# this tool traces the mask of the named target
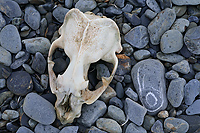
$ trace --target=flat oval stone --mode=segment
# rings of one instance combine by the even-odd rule
[[[147,132],[142,126],[138,126],[133,123],[130,123],[127,127],[125,131],[125,133],[147,133]]]
[[[14,25],[8,24],[10,25],[6,25],[1,31],[0,36],[0,43],[2,47],[3,47],[12,53],[16,53],[20,51],[22,47],[21,40],[18,30]],[[9,40],[8,38],[9,36]]]
[[[31,77],[27,72],[23,71],[16,71],[15,73],[14,71],[8,79],[7,82],[7,86],[10,91],[17,95],[23,96],[32,91],[33,87],[33,83]]]
[[[115,121],[111,119],[107,118],[99,118],[96,122],[96,124],[99,129],[103,129],[104,131],[116,133],[122,133],[122,130],[119,124]]]
[[[166,31],[171,27],[174,22],[176,18],[176,14],[175,14],[174,10],[167,8],[166,9],[160,12],[151,22],[148,26],[148,32],[150,36],[150,40],[153,45],[158,45],[160,42],[161,37],[165,31]]]
[[[34,130],[34,133],[45,133],[43,132],[50,133],[60,133],[60,130],[57,128],[51,125],[44,125],[40,123],[38,123]]]
[[[84,12],[93,10],[97,5],[98,4],[94,1],[96,0],[80,0],[75,4],[75,8],[77,8],[81,11]]]
[[[9,65],[13,62],[12,61],[11,53],[7,51],[7,50],[0,46],[0,63],[6,66],[11,66]]]
[[[183,74],[188,74],[190,72],[190,68],[189,64],[187,60],[182,60],[182,61],[178,63],[173,65],[172,68],[174,70]]]
[[[181,17],[186,11],[187,10],[187,6],[173,6],[172,8],[175,12],[177,17]]]
[[[2,115],[2,119],[7,120],[11,120],[19,117],[19,113],[17,111],[13,110],[5,110]]]
[[[200,43],[199,45],[200,39],[200,26],[196,27],[190,29],[186,32],[184,37],[184,41],[189,51],[194,54],[198,54],[199,56],[200,52]]]
[[[146,2],[147,6],[155,12],[157,13],[161,12],[161,11],[160,7],[156,1],[157,0],[146,0]]]
[[[169,85],[167,95],[167,97],[169,101],[173,107],[178,107],[180,106],[184,96],[184,87],[186,83],[186,80],[182,78],[179,78],[172,80]]]
[[[44,73],[46,68],[46,64],[47,64],[45,59],[43,55],[39,52],[38,51],[35,55],[34,59],[33,60],[32,66],[31,66],[33,70],[34,70],[40,74],[43,74]]]
[[[24,19],[27,24],[34,30],[37,30],[40,26],[40,21],[41,17],[39,12],[36,10],[34,6],[27,6],[25,9],[25,15]]]
[[[55,120],[56,116],[54,108],[54,106],[49,102],[48,101],[37,94],[35,93],[28,93],[30,94],[26,95],[23,106],[23,109],[27,116],[28,116],[32,119],[40,123],[45,125],[52,124]]]
[[[177,30],[169,30],[167,31],[162,35],[160,43],[160,47],[162,52],[165,53],[173,53],[179,51],[183,46],[183,35]]]
[[[200,4],[200,1],[198,0],[172,0],[172,3],[176,5],[196,5]]]
[[[181,32],[182,34],[184,32],[189,25],[189,21],[188,20],[183,18],[178,18],[180,19],[177,19],[174,23],[171,28],[173,30],[177,30]]]
[[[184,57],[178,54],[173,54],[175,53],[169,54],[165,54],[161,52],[158,52],[156,55],[156,57],[160,60],[172,63],[177,63],[185,59]]]
[[[133,53],[135,59],[138,60],[142,60],[147,58],[150,57],[151,53],[147,50],[145,50],[141,49],[143,50],[139,50],[135,52],[134,51],[134,55]]]
[[[73,133],[74,131],[74,133],[78,132],[79,126],[67,126],[63,128],[59,133]]]
[[[15,1],[9,0],[1,0],[0,3],[0,11],[4,13],[5,14],[10,18],[18,17],[21,16],[22,11],[21,10],[19,6]]]
[[[34,54],[37,52],[39,52],[45,55],[47,55],[50,47],[51,46],[50,42],[47,38],[41,37],[36,37],[34,38],[22,40],[22,43],[25,44],[25,45],[27,52]]]
[[[108,108],[108,112],[107,113],[109,117],[115,120],[120,124],[126,123],[124,122],[126,121],[124,112],[119,108],[113,105],[110,105]]]
[[[166,89],[164,73],[165,75],[165,69],[163,65],[159,60],[151,59],[147,59],[139,62],[132,68],[131,74],[133,82],[133,83],[141,101],[141,102],[146,109],[147,109],[149,114],[155,114],[161,110],[164,110],[167,106]]]
[[[25,55],[22,57],[14,61],[10,66],[11,69],[16,69],[20,67],[22,65],[29,59],[30,55],[30,53],[26,52],[25,51]]]
[[[187,115],[191,115],[200,114],[200,99],[197,100],[193,102],[195,103],[193,103],[186,109],[186,113]]]
[[[33,131],[28,128],[24,126],[21,126],[17,131],[16,133],[35,133]]]
[[[189,124],[184,120],[179,118],[169,117],[166,119],[165,119],[164,123],[164,127],[170,131],[175,132],[182,133],[186,133],[187,132],[189,128]]]
[[[125,41],[131,44],[132,46],[140,49],[143,48],[148,44],[149,40],[149,36],[147,30],[148,29],[144,26],[138,26],[136,27],[135,27],[128,32],[124,37]]]
[[[69,10],[69,9],[61,7],[57,7],[55,10],[54,8],[53,15],[56,19],[58,21],[61,23],[65,22],[64,21],[64,20],[66,14]]]

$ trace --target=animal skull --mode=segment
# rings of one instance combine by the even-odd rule
[[[113,78],[118,65],[118,60],[114,52],[121,52],[122,48],[120,43],[121,41],[119,30],[117,26],[114,21],[108,18],[104,17],[97,16],[90,12],[83,13],[76,9],[72,9],[66,14],[63,25],[59,28],[59,34],[61,35],[58,39],[53,42],[50,48],[48,58],[48,66],[50,86],[52,93],[56,94],[57,100],[55,106],[56,111],[58,119],[63,123],[61,124],[72,123],[74,119],[80,117],[82,104],[91,104],[97,100],[106,89]],[[96,62],[101,59],[114,65],[114,67],[110,77],[102,77],[102,84],[99,88],[94,91],[89,91],[88,86],[89,80],[88,82],[87,74],[90,64]],[[52,55],[57,47],[63,49],[70,59],[70,63],[68,67],[65,72],[57,77],[53,71],[54,62],[52,60]]]

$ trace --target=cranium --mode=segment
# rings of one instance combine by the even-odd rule
[[[58,39],[53,42],[50,48],[48,58],[48,66],[50,86],[52,93],[56,94],[57,100],[55,106],[56,111],[58,119],[63,123],[61,124],[72,123],[74,119],[80,117],[82,104],[91,104],[97,100],[105,90],[109,84],[112,80],[118,65],[118,60],[115,54],[116,51],[118,53],[122,51],[120,34],[117,26],[114,21],[108,18],[104,17],[97,16],[90,12],[83,13],[76,9],[72,9],[66,14],[63,25],[59,28],[59,34],[61,35]],[[102,86],[95,90],[91,92],[88,88],[88,80],[87,75],[90,64],[96,62],[101,59],[114,65],[113,70],[110,77],[102,77]],[[66,54],[70,59],[70,63],[68,67],[65,72],[57,77],[53,71],[54,62],[52,60],[52,55],[57,47],[63,49]]]

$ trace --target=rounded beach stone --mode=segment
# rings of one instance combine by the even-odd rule
[[[173,65],[172,68],[174,70],[183,74],[188,74],[190,72],[190,68],[189,64],[187,60],[182,60],[182,61],[178,63]]]
[[[183,18],[178,18],[180,19],[177,19],[174,23],[171,28],[173,30],[177,30],[181,32],[182,34],[184,32],[189,25],[189,21],[188,20]]]
[[[77,8],[81,11],[84,12],[93,10],[97,5],[97,3],[93,0],[80,0],[75,4],[75,8]]]
[[[46,68],[46,64],[47,64],[45,59],[43,55],[39,52],[38,51],[35,55],[34,59],[33,60],[32,66],[31,66],[33,70],[34,70],[40,74],[43,74]]]
[[[179,78],[172,80],[169,85],[167,95],[168,100],[171,104],[173,107],[178,107],[180,106],[184,96],[184,87],[186,83],[186,80],[182,78]]]
[[[107,66],[103,64],[97,64],[96,68],[97,70],[97,79],[102,80],[102,77],[109,77],[110,75],[110,74],[109,70]]]
[[[37,30],[40,26],[40,21],[41,17],[39,12],[35,9],[35,7],[31,5],[32,6],[27,6],[25,9],[25,14],[24,19],[27,24],[34,30]]]
[[[7,86],[10,91],[17,95],[24,96],[28,93],[32,91],[33,87],[33,83],[31,77],[27,72],[23,71],[15,71],[17,72],[12,72],[10,76],[7,81]]]
[[[199,43],[200,39],[200,26],[196,27],[190,29],[186,32],[184,37],[184,41],[189,51],[194,54],[198,54],[199,56],[200,52],[200,47]]]
[[[200,114],[200,99],[196,100],[195,99],[194,103],[193,103],[186,109],[186,113],[187,115],[191,115]]]
[[[150,40],[153,45],[158,45],[160,42],[161,37],[164,33],[165,32],[171,27],[174,22],[176,18],[176,15],[173,9],[167,8],[166,9],[160,12],[151,22],[148,26],[148,32],[150,36]],[[166,21],[167,20],[169,21]]]
[[[55,120],[56,116],[54,108],[54,106],[49,102],[48,101],[37,94],[35,93],[28,93],[30,94],[26,95],[23,106],[23,109],[26,115],[30,117],[32,119],[42,124],[49,125],[47,124],[52,124]]]
[[[168,130],[172,132],[185,133],[188,131],[189,127],[189,125],[185,120],[177,118],[172,117],[168,117],[170,118],[165,119],[164,123],[164,127]]]
[[[172,70],[168,71],[170,72],[165,73],[165,78],[170,79],[175,79],[179,77],[179,75],[176,71]]]
[[[164,133],[163,129],[163,125],[160,120],[157,120],[153,125],[151,128],[151,131],[154,133]]]
[[[134,86],[144,107],[147,109],[149,114],[155,114],[161,110],[164,110],[167,106],[166,89],[164,73],[165,75],[165,69],[163,65],[159,60],[153,59],[147,59],[139,62],[132,68],[131,74]]]
[[[140,49],[143,48],[148,44],[149,40],[149,36],[147,30],[148,29],[144,26],[138,26],[136,27],[135,27],[128,32],[124,37],[125,41],[131,44],[132,46]]]
[[[2,114],[2,119],[7,120],[11,120],[19,117],[19,113],[17,111],[13,110],[5,110]]]
[[[12,53],[16,53],[20,51],[22,47],[21,40],[18,30],[14,25],[10,24],[8,25],[7,25],[1,30],[0,35],[0,43],[2,47],[3,47]],[[9,40],[8,38],[9,36]]]
[[[16,133],[35,133],[33,131],[28,128],[24,126],[21,126],[17,131]]]
[[[115,121],[111,119],[107,118],[99,118],[96,122],[96,124],[98,128],[108,132],[118,133],[122,133],[122,130],[119,124]]]
[[[12,60],[11,53],[7,51],[7,50],[0,46],[0,63],[6,66],[10,66],[12,62]]]
[[[87,130],[87,133],[108,133],[106,132],[102,130],[101,130],[98,128],[94,126],[93,126]]]
[[[196,5],[200,4],[200,1],[198,0],[172,0],[172,3],[176,5]]]
[[[171,63],[177,63],[185,59],[184,57],[178,54],[173,54],[175,53],[169,54],[165,54],[161,52],[158,52],[156,55],[156,57],[160,60],[165,61]]]
[[[155,122],[155,118],[154,117],[150,115],[146,115],[144,118],[143,126],[146,130],[150,130],[153,125]]]
[[[46,133],[44,132],[49,133],[60,133],[60,130],[57,128],[51,125],[44,125],[40,123],[38,123],[35,128],[34,131],[34,133]]]
[[[160,7],[156,1],[157,0],[146,0],[146,3],[148,7],[152,10],[157,13],[161,12],[161,11]]]
[[[0,32],[2,28],[6,25],[6,21],[3,16],[1,12],[0,13]]]
[[[125,131],[125,133],[147,133],[147,132],[142,126],[138,126],[133,123],[130,123],[127,127]]]
[[[124,122],[126,121],[124,112],[119,108],[113,105],[110,105],[108,108],[107,116],[108,114],[108,116],[116,121],[120,124],[126,123]]]
[[[167,118],[169,115],[168,111],[164,110],[162,112],[161,110],[158,114],[158,117],[161,118]]]
[[[58,21],[61,23],[65,22],[64,21],[65,16],[66,14],[69,10],[69,9],[61,7],[58,7],[54,9],[53,14],[53,15],[56,19]]]
[[[63,128],[59,133],[74,133],[78,132],[79,126],[67,126]]]
[[[179,51],[183,46],[183,37],[181,33],[177,30],[169,30],[167,31],[162,35],[160,43],[160,47],[162,52],[165,53],[173,53]]]
[[[135,52],[134,51],[134,55],[133,53],[135,59],[138,60],[142,60],[147,58],[150,57],[151,54],[150,53],[148,50],[139,50]]]
[[[126,43],[124,43],[123,45],[122,43],[123,51],[122,52],[127,56],[131,56],[132,55],[134,50],[130,44]]]
[[[186,9],[187,11],[187,6],[173,6],[172,8],[175,12],[177,17],[181,17],[184,13],[185,15]]]

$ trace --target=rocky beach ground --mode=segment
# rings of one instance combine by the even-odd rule
[[[181,133],[200,133],[200,35],[200,0],[0,0],[0,110],[0,133],[7,133],[11,132],[24,133],[104,133],[108,132],[115,133],[166,133],[170,132]],[[80,118],[75,119],[73,123],[64,125],[57,119],[54,107],[56,97],[51,91],[49,84],[47,57],[49,49],[53,41],[59,37],[58,30],[62,24],[66,13],[73,8],[77,8],[83,12],[90,11],[99,16],[105,16],[115,21],[120,30],[121,40],[123,51],[117,55],[119,62],[118,68],[110,85],[98,100],[90,105],[83,104]],[[105,61],[99,61],[91,65],[87,75],[90,81],[89,88],[93,91],[103,77],[109,77],[113,67]],[[56,74],[62,74],[68,67],[70,60],[62,49],[57,49],[52,57],[55,64],[53,69]]]

